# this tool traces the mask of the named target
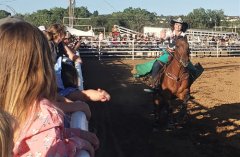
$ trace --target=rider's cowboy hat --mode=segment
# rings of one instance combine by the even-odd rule
[[[185,32],[189,27],[188,23],[184,22],[180,16],[179,18],[175,19],[171,19],[170,24],[173,25],[176,23],[178,23],[182,24],[182,28],[184,31],[182,32]]]
[[[176,19],[171,19],[171,23],[178,23],[183,24],[184,23],[181,17],[180,17]]]

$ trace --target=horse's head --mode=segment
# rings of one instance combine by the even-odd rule
[[[176,46],[174,55],[175,57],[183,67],[187,67],[189,63],[189,45],[186,38],[182,37],[181,37],[177,39],[176,42]]]

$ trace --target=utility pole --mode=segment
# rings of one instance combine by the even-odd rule
[[[217,27],[216,24],[216,19],[214,20],[215,24],[215,32]]]
[[[16,13],[15,9],[8,5],[2,4],[0,4],[1,5],[5,6],[12,11],[13,14],[17,14],[17,11]]]
[[[75,0],[69,0],[69,27],[73,28],[74,22],[74,14],[75,4]]]

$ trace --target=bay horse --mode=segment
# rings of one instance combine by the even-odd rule
[[[176,115],[178,116],[182,115],[180,116],[186,115],[187,111],[187,102],[189,98],[190,87],[189,76],[189,72],[187,68],[188,65],[190,60],[189,57],[189,45],[186,38],[182,37],[181,37],[176,40],[176,44],[175,49],[171,56],[171,58],[169,62],[158,75],[155,79],[158,83],[156,84],[158,88],[157,89],[153,94],[154,98],[154,103],[156,108],[155,112],[156,116],[155,120],[159,122],[163,122],[165,123],[167,119],[168,124],[170,122],[168,121],[173,121],[173,113],[175,113],[173,100],[177,100],[177,107],[180,114]],[[165,118],[165,122],[161,121]],[[178,117],[175,117],[175,122],[177,118]]]

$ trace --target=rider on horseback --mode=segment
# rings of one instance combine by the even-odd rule
[[[138,73],[134,75],[140,77],[140,76],[144,76],[150,73],[151,71],[151,85],[154,89],[155,87],[154,80],[163,66],[169,62],[170,58],[173,54],[174,52],[176,39],[180,38],[178,37],[183,37],[187,39],[187,38],[185,33],[188,28],[188,24],[185,22],[180,18],[176,19],[177,20],[172,19],[170,22],[171,30],[167,32],[165,31],[167,30],[163,30],[160,35],[160,38],[169,43],[166,49],[163,49],[163,54],[158,58],[149,62],[143,64],[139,64],[135,67],[137,72]],[[187,67],[190,73],[190,85],[201,75],[204,70],[200,64],[201,63],[197,63],[195,66],[190,62]]]

